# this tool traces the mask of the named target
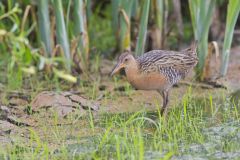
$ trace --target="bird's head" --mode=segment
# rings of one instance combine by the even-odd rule
[[[116,64],[111,73],[111,77],[112,76],[118,72],[122,69],[125,69],[132,66],[134,63],[135,65],[135,59],[133,55],[128,52],[126,52],[124,53],[119,56],[117,64]]]

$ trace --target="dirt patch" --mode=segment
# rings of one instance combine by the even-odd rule
[[[132,90],[130,95],[122,95],[121,91],[116,91],[117,97],[118,98],[112,99],[102,99],[100,102],[101,105],[100,112],[105,113],[103,112],[113,113],[134,112],[141,111],[139,110],[152,111],[156,111],[162,107],[162,98],[158,92],[154,91],[150,91]],[[181,86],[173,88],[170,92],[169,103],[169,108],[182,106],[184,96],[186,96],[191,92],[191,96],[197,98],[202,99],[210,97],[208,96],[212,94],[214,99],[219,99],[220,97],[219,93],[225,93],[228,91],[224,89],[204,89],[200,87],[192,87],[188,86],[184,85],[186,86]],[[190,88],[191,91],[189,91]]]

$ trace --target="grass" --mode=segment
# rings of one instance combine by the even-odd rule
[[[85,116],[77,113],[69,116],[65,119],[60,118],[55,112],[34,114],[31,116],[38,121],[36,127],[25,127],[23,132],[15,133],[10,136],[15,142],[7,146],[0,147],[0,155],[1,159],[171,159],[181,159],[187,156],[207,158],[216,158],[219,154],[233,156],[240,152],[240,147],[238,143],[240,130],[239,108],[236,106],[232,106],[228,99],[226,99],[226,93],[218,91],[218,96],[211,92],[199,98],[194,94],[195,89],[190,87],[184,95],[181,102],[172,107],[169,112],[168,117],[164,118],[160,116],[159,110],[153,111],[148,111],[144,109],[130,113],[107,113],[95,115],[89,110]],[[58,82],[48,82],[36,83],[34,78],[29,80],[36,86],[32,85],[31,94],[35,94],[46,88],[46,84],[53,85],[49,88],[60,90],[66,89],[71,86],[65,87],[65,84],[57,80]],[[94,87],[84,85],[78,87],[95,100],[98,94],[97,89],[99,81],[93,84]],[[123,96],[131,97],[135,91],[127,84],[123,86],[125,90]],[[119,91],[109,93],[105,100],[113,101],[119,98]],[[120,80],[115,78],[114,83],[119,86]],[[129,107],[136,107],[133,103],[129,103]],[[158,103],[155,104],[158,108]]]

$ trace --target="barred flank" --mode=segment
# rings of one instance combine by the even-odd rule
[[[155,50],[148,52],[137,58],[138,64],[139,62],[139,68],[140,70],[143,74],[148,73],[146,74],[153,73],[160,73],[164,75],[168,80],[170,84],[174,84],[178,82],[180,79],[184,78],[189,71],[191,69],[197,64],[198,60],[196,50],[196,43],[194,43],[191,47],[179,52],[172,51],[156,50]]]

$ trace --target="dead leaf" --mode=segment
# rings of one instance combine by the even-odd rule
[[[58,115],[62,117],[64,117],[69,114],[69,113],[74,112],[77,110],[82,110],[79,108],[86,109],[90,109],[96,111],[99,109],[99,105],[81,96],[74,94],[70,92],[62,92],[58,93],[58,92],[45,91],[37,95],[31,103],[31,104],[33,111],[38,111],[42,108],[52,108],[57,111]]]
[[[16,134],[17,134],[19,130],[19,127],[18,127],[7,121],[0,120],[0,141],[2,146],[5,145],[13,143],[13,140],[9,137],[12,137],[9,135]]]
[[[12,124],[16,125],[17,126],[32,126],[26,122],[25,122],[18,118],[14,116],[8,116],[7,119],[7,121],[11,123]]]
[[[28,104],[28,101],[24,99],[15,97],[11,97],[13,98],[10,98],[9,103],[10,105],[17,106],[24,106]]]
[[[70,107],[69,107],[62,106],[57,109],[58,114],[60,117],[64,117],[68,115],[70,113],[74,112],[74,109]]]
[[[208,54],[205,61],[203,72],[202,78],[203,80],[208,82],[209,81],[214,81],[219,77],[220,73],[220,61],[219,48],[217,42],[213,41],[208,45]]]
[[[38,111],[38,109],[43,108],[54,107],[63,106],[67,106],[71,107],[72,106],[72,102],[66,97],[63,95],[58,94],[53,92],[43,92],[39,94],[35,97],[35,98],[31,103],[32,108],[34,111]]]
[[[3,120],[0,120],[0,131],[5,132],[6,132],[15,128],[16,128],[16,126],[7,121]]]
[[[97,111],[99,108],[99,106],[98,105],[93,103],[85,98],[82,97],[77,95],[71,95],[69,98],[74,102],[78,103],[81,107],[82,105],[82,108],[86,109],[90,107],[90,109],[95,110],[93,111]]]
[[[8,116],[10,113],[10,111],[8,107],[4,106],[0,106],[0,120],[6,120]]]
[[[0,120],[2,120],[12,124],[12,125],[23,126],[30,126],[28,123],[24,122],[20,119],[15,116],[10,110],[8,107],[4,106],[0,106]]]

